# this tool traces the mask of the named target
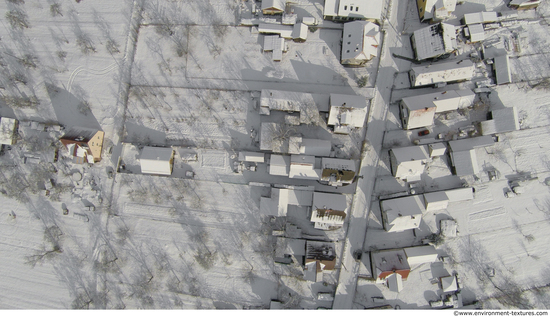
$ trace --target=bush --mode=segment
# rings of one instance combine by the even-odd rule
[[[19,11],[13,10],[9,11],[5,14],[6,21],[7,20],[13,28],[17,28],[22,29],[31,27],[28,21],[28,16],[24,13]]]
[[[356,82],[359,88],[361,88],[365,87],[368,83],[368,76],[363,76],[359,78],[358,78]]]

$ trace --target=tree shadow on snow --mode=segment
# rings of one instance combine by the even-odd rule
[[[68,91],[62,88],[47,84],[46,88],[56,115],[58,122],[62,125],[70,127],[75,126],[86,128],[101,130],[101,126],[84,102]]]

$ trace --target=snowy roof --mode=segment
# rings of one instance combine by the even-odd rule
[[[271,9],[274,11],[279,11],[283,12],[285,8],[286,2],[286,0],[263,0],[261,4],[261,7],[262,11],[265,10]]]
[[[269,174],[274,175],[287,176],[289,175],[290,167],[290,156],[286,155],[281,155],[271,154],[270,158],[269,169]]]
[[[454,165],[455,171],[457,176],[464,176],[478,174],[479,172],[479,168],[474,148],[471,149],[462,151],[455,152],[451,152],[451,156],[453,167]]]
[[[252,162],[262,163],[265,161],[265,157],[264,153],[256,152],[248,152],[244,151],[246,152],[239,152],[238,157],[239,161]]]
[[[293,39],[298,39],[305,40],[307,39],[308,29],[307,25],[303,23],[298,23],[294,24],[292,36]]]
[[[483,147],[489,146],[494,144],[494,139],[490,136],[482,136],[480,137],[470,138],[452,141],[449,141],[450,150],[454,152],[462,151],[466,151],[474,148]]]
[[[335,247],[334,243],[328,242],[313,241],[307,240],[306,245],[306,262],[310,262],[308,260],[315,260],[319,262],[317,266],[323,270],[333,270],[336,263],[336,256]]]
[[[413,161],[426,161],[429,159],[428,148],[424,144],[420,146],[413,146],[397,148],[393,148],[390,150],[393,154],[397,162],[397,163]]]
[[[500,109],[491,111],[492,115],[492,120],[482,121],[481,124],[481,135],[487,135],[506,132],[515,131],[520,129],[517,110],[514,106],[510,108]]]
[[[264,38],[264,43],[263,50],[266,51],[275,51],[275,50],[279,51],[283,51],[284,47],[284,39],[282,38],[278,35],[265,35]]]
[[[449,12],[453,12],[455,9],[457,0],[425,0],[421,2],[418,2],[419,8],[423,9],[424,13],[424,20],[433,19],[441,19],[449,16]],[[421,7],[422,3],[424,4],[424,7]]]
[[[298,136],[294,136],[290,137],[289,144],[288,153],[295,154],[300,154],[316,156],[329,156],[331,151],[331,140],[307,139]]]
[[[423,66],[415,66],[411,67],[410,75],[412,86],[420,86],[429,85],[437,83],[449,82],[470,79],[474,76],[475,66],[471,60],[461,60],[459,61],[453,61],[441,63],[437,63]]]
[[[330,105],[331,107],[338,106],[344,106],[348,108],[365,109],[367,106],[366,98],[362,96],[353,95],[335,94],[330,94]]]
[[[434,246],[430,245],[424,245],[420,246],[405,248],[403,249],[406,255],[409,266],[413,267],[412,266],[425,263],[431,263],[437,261],[438,254]]]
[[[271,191],[271,197],[261,197],[260,207],[260,211],[265,215],[280,217],[287,215],[288,205],[301,206],[312,206],[313,192],[311,191],[300,190],[280,188],[273,188]]]
[[[344,223],[344,220],[347,214],[347,206],[346,197],[341,194],[337,194],[314,192],[313,196],[313,200],[311,222],[324,223],[331,225],[340,225]]]
[[[413,196],[409,196],[386,200],[380,201],[381,209],[385,216],[385,227],[387,232],[395,232],[418,228],[420,224],[423,212],[425,211],[424,205],[421,199],[421,195],[415,195]]]
[[[306,240],[281,237],[276,237],[275,257],[284,257],[285,255],[304,256],[306,253]]]
[[[382,12],[383,0],[371,0],[367,2],[363,0],[325,0],[323,14],[324,16],[335,17],[345,17],[365,19],[380,20],[381,12]]]
[[[342,44],[342,53],[341,58],[342,62],[350,59],[363,60],[367,61],[378,55],[378,48],[380,41],[380,35],[379,26],[371,22],[361,21],[352,21],[344,24]]]
[[[3,116],[0,120],[0,144],[3,144],[10,145],[14,144],[14,135],[16,127],[16,119],[8,118]]]
[[[292,112],[300,112],[300,123],[308,124],[317,121],[319,111],[329,111],[328,95],[313,94],[309,93],[264,89],[261,91],[260,104],[260,110],[266,109],[265,113],[268,114],[272,110]]]
[[[482,24],[472,24],[468,25],[468,30],[471,42],[476,42],[481,41],[485,39],[485,33],[484,28]]]
[[[413,32],[412,38],[417,60],[422,60],[439,56],[453,51],[457,49],[456,35],[456,31],[453,25],[445,23],[438,23],[440,24],[431,25]]]
[[[320,177],[321,172],[320,169],[315,169],[315,156],[297,155],[291,155],[291,161],[290,165],[289,178],[309,179],[318,180]]]
[[[445,192],[446,191],[437,191],[439,192],[423,193],[425,206],[427,211],[430,211],[446,209],[448,205],[449,199]]]
[[[389,249],[391,250],[386,250],[371,252],[371,257],[372,267],[374,275],[377,279],[381,280],[385,279],[395,272],[399,272],[405,280],[408,276],[410,271],[410,267],[406,259],[406,255],[403,249]]]
[[[468,200],[472,200],[474,197],[472,188],[468,187],[466,188],[460,188],[448,190],[444,191],[449,199],[449,202],[456,202]]]
[[[273,34],[279,34],[281,37],[291,39],[292,37],[293,30],[293,26],[287,25],[278,24],[266,23],[260,23],[258,27],[258,32],[260,33]]]
[[[539,0],[513,0],[508,4],[512,7],[520,8],[532,6],[537,6],[542,2]]]
[[[351,171],[356,171],[356,161],[348,159],[328,158],[322,158],[321,164],[322,168],[323,169],[332,169],[342,171],[346,170]]]
[[[428,145],[430,154],[430,157],[441,156],[445,154],[447,149],[445,145],[442,143],[433,143]]]
[[[498,85],[502,84],[511,83],[512,81],[511,71],[510,66],[509,58],[507,54],[503,55],[501,55],[494,57],[494,62],[493,67],[495,68],[496,78],[496,82]]]
[[[456,278],[453,274],[453,276],[440,277],[441,286],[443,293],[449,292],[453,292],[458,290],[458,287],[457,283]]]
[[[487,23],[494,22],[498,21],[497,13],[495,12],[476,12],[474,13],[468,13],[464,15],[464,22],[466,25],[482,23]]]
[[[174,153],[173,149],[171,148],[148,147],[144,147],[141,154],[140,158],[141,172],[145,174],[151,174],[170,175],[172,172],[172,160]]]
[[[397,273],[393,273],[387,277],[387,284],[390,291],[396,292],[400,292],[403,288],[403,280],[402,275]]]
[[[454,110],[463,107],[469,106],[475,97],[475,93],[469,89],[465,89],[463,90],[451,90],[440,92],[421,95],[406,97],[402,99],[402,104],[407,107],[411,111],[425,109],[426,107],[430,108],[436,106],[436,113]]]
[[[327,123],[329,125],[335,125],[335,132],[338,132],[336,128],[339,126],[348,126],[352,128],[360,128],[364,126],[367,113],[367,105],[366,98],[361,96],[344,95],[336,94],[330,94],[330,104],[331,106]],[[352,130],[347,130],[344,132],[339,133],[348,133]]]

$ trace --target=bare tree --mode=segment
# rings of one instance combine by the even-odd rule
[[[57,225],[53,225],[46,228],[44,232],[44,239],[45,243],[41,246],[40,250],[37,250],[35,254],[26,257],[26,263],[34,267],[38,264],[42,263],[46,260],[52,259],[57,255],[63,252],[61,246],[63,233]]]
[[[55,3],[50,5],[50,13],[52,17],[61,16],[63,16],[61,9],[61,4],[57,3]]]
[[[23,12],[16,10],[10,10],[12,11],[8,11],[5,15],[6,20],[8,21],[13,28],[18,28],[20,29],[29,28],[30,26],[28,19],[28,16]]]
[[[107,41],[105,45],[107,50],[110,54],[120,53],[119,46],[118,44],[115,40],[111,39],[107,40]]]
[[[40,103],[40,101],[35,97],[34,96],[30,97],[24,96],[25,97],[7,96],[2,96],[3,97],[1,99],[5,102],[7,106],[14,109],[25,108],[36,108]]]
[[[87,35],[82,33],[83,34],[78,35],[76,42],[77,44],[80,48],[82,53],[85,54],[89,54],[97,52],[97,51],[91,40]]]

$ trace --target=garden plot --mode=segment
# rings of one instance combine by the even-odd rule
[[[130,94],[127,111],[126,132],[126,137],[129,142],[135,142],[147,144],[192,146],[213,149],[253,149],[252,140],[249,135],[251,129],[255,128],[259,132],[259,114],[252,109],[252,98],[250,92],[171,88],[147,87],[132,87]]]
[[[172,1],[154,0],[146,2],[143,8],[144,24],[164,24],[169,27],[180,24],[205,25],[234,25],[238,14],[239,6],[240,1],[234,0],[220,0],[198,1]]]

